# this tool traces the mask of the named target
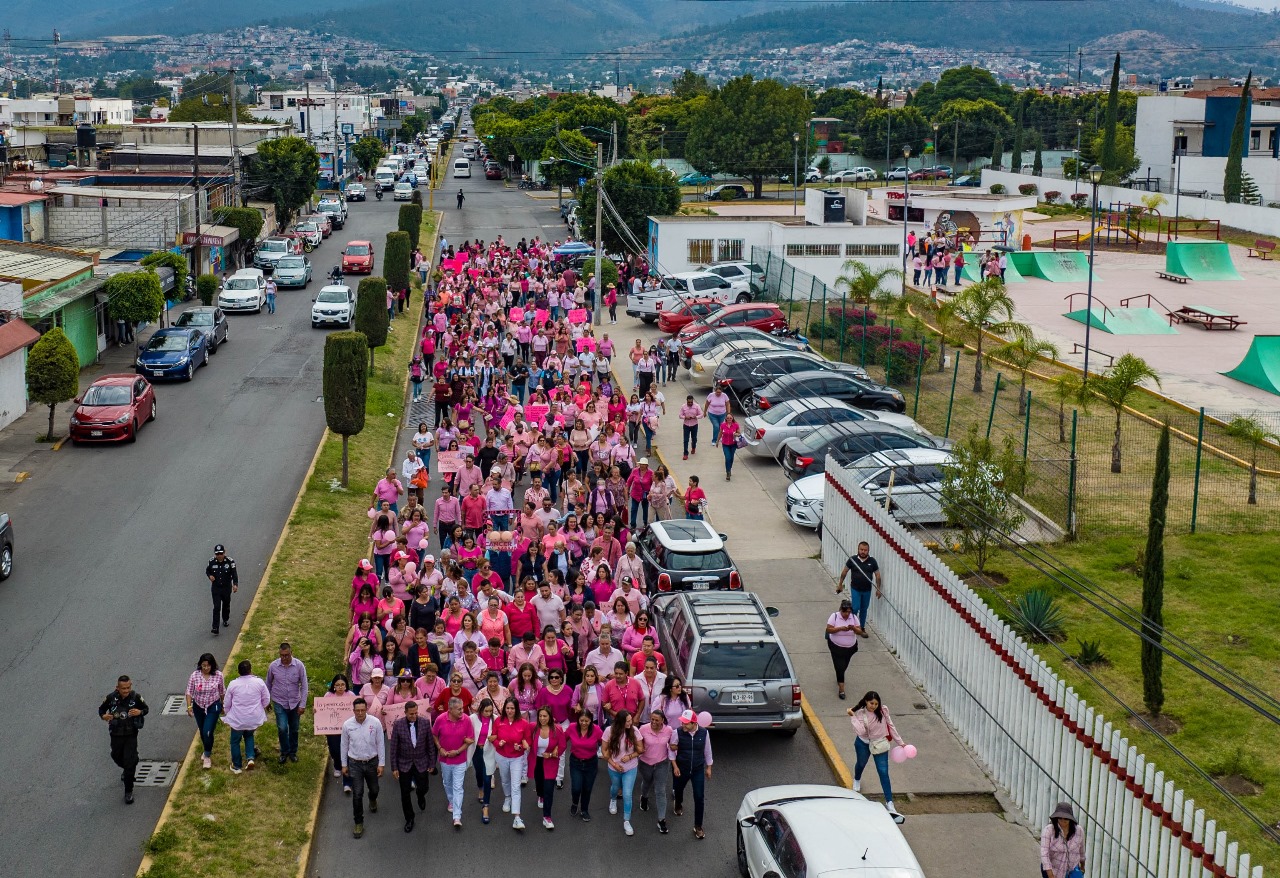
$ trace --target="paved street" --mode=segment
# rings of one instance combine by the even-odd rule
[[[187,715],[160,716],[166,695],[182,692],[198,655],[206,650],[225,660],[325,425],[320,396],[323,333],[309,328],[310,301],[349,238],[370,238],[380,254],[386,233],[395,227],[397,205],[389,200],[351,205],[351,220],[311,255],[316,278],[308,290],[281,290],[276,314],[230,316],[230,340],[190,382],[158,385],[158,419],[143,429],[135,446],[64,448],[57,452],[36,443],[30,416],[0,436],[0,462],[32,474],[26,482],[0,489],[0,508],[14,516],[16,536],[15,573],[0,588],[0,729],[7,766],[0,783],[4,831],[0,854],[6,875],[54,875],[90,870],[97,876],[133,876],[169,789],[138,786],[135,805],[124,806],[118,769],[110,762],[106,728],[94,713],[120,673],[129,673],[152,708],[138,745],[142,759],[178,760],[184,756],[196,729]],[[216,542],[224,542],[238,563],[242,587],[233,600],[232,630],[211,637],[209,588],[202,572]],[[104,369],[87,371],[84,379],[132,367],[131,352],[111,348]],[[70,406],[61,406],[57,426],[64,433]]]
[[[692,836],[692,798],[683,818],[668,818],[672,833],[664,838],[657,833],[654,813],[634,810],[632,822],[637,834],[629,840],[622,832],[621,816],[609,817],[606,806],[608,779],[603,770],[594,790],[593,822],[587,825],[569,817],[569,787],[558,792],[554,808],[555,832],[548,832],[540,826],[531,787],[527,787],[523,810],[528,838],[517,840],[508,815],[502,815],[500,793],[491,810],[492,824],[482,825],[471,779],[467,783],[468,808],[462,833],[452,831],[438,779],[434,777],[427,810],[411,835],[404,834],[397,784],[386,772],[379,814],[370,815],[366,809],[365,838],[351,838],[352,806],[334,777],[327,780],[309,875],[326,878],[391,867],[428,850],[443,862],[462,862],[484,850],[486,870],[498,875],[527,869],[529,865],[572,862],[587,876],[615,871],[620,853],[630,862],[676,862],[665,859],[678,856],[682,873],[703,876],[734,876],[734,813],[745,791],[769,784],[799,782],[829,783],[832,778],[811,737],[804,730],[789,740],[769,735],[714,735],[715,763],[713,780],[708,784],[707,838],[699,843]],[[443,234],[453,244],[478,237],[489,242],[499,234],[512,243],[524,237],[564,238],[565,230],[552,199],[537,200],[495,181],[472,177],[469,181],[448,179],[436,198],[446,205]],[[457,188],[467,194],[463,210],[455,210]],[[401,457],[412,429],[402,435],[396,456]],[[434,489],[427,499],[428,509],[439,492]]]

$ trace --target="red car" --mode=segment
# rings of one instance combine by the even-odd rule
[[[144,377],[131,374],[109,374],[97,379],[76,402],[77,406],[70,420],[69,434],[73,443],[90,442],[135,441],[141,425],[156,418],[156,400],[153,387]]]
[[[374,252],[373,245],[368,240],[353,240],[348,243],[342,254],[342,270],[344,274],[372,274],[374,267]]]
[[[706,317],[690,323],[677,336],[679,342],[688,342],[713,329],[733,327],[748,327],[755,328],[767,333],[777,329],[785,329],[787,325],[786,316],[777,304],[758,302],[749,302],[726,306]]]
[[[722,304],[714,300],[708,299],[702,299],[681,301],[677,299],[675,303],[680,307],[660,311],[658,321],[659,330],[664,333],[673,334],[677,333],[696,320],[704,318],[723,308]]]

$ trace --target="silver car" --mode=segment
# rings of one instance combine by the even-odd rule
[[[278,287],[307,287],[311,281],[313,269],[309,260],[302,256],[287,256],[279,259],[276,263],[273,277]]]
[[[755,455],[780,460],[786,441],[792,438],[802,438],[829,424],[875,421],[897,427],[907,432],[928,437],[929,432],[908,416],[887,412],[875,412],[857,409],[835,398],[818,396],[785,400],[770,408],[745,418],[742,424],[742,433],[747,439],[749,452]]]

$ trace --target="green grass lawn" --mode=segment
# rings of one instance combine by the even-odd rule
[[[295,655],[306,663],[312,695],[322,694],[331,676],[346,667],[340,648],[348,627],[349,582],[356,560],[368,553],[368,509],[374,485],[390,462],[405,400],[406,368],[416,341],[416,318],[421,308],[421,290],[414,288],[408,312],[395,321],[386,346],[376,351],[375,372],[369,380],[364,431],[349,440],[350,481],[347,489],[339,488],[342,442],[339,436],[327,435],[298,507],[288,522],[288,531],[227,665],[232,670],[241,659],[252,660],[255,672],[264,676],[281,640],[291,640]],[[302,718],[298,764],[280,766],[273,718],[256,734],[260,756],[257,771],[236,776],[229,773],[229,740],[225,725],[218,728],[213,771],[202,770],[197,759],[187,758],[180,787],[170,797],[171,813],[145,846],[151,878],[226,878],[274,878],[295,874],[312,830],[310,810],[325,775],[326,741],[313,735],[310,712]],[[438,214],[424,214],[422,247],[432,247]]]

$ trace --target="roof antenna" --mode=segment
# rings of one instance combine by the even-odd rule
[[[861,858],[863,861],[867,861],[867,856],[869,852],[869,847],[864,850],[864,853]]]

